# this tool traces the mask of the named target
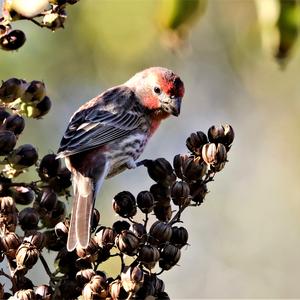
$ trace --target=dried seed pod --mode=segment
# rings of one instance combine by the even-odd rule
[[[109,284],[109,294],[112,300],[127,299],[128,295],[128,294],[124,289],[122,286],[122,283],[120,279],[117,279],[113,281]]]
[[[0,197],[0,228],[8,230],[12,232],[16,230],[15,229],[17,224],[17,210],[13,198],[6,196],[8,197]]]
[[[155,221],[157,222],[153,223],[150,229],[149,234],[152,237],[160,244],[166,243],[166,242],[170,241],[172,234],[172,229],[170,224],[159,221]]]
[[[29,167],[33,165],[37,162],[38,157],[38,153],[35,147],[29,144],[25,144],[12,151],[7,157],[8,163],[12,165],[16,169],[21,169]]]
[[[175,246],[171,244],[168,244],[162,249],[161,254],[161,258],[159,262],[159,266],[164,270],[168,270],[175,266],[179,260],[181,255],[180,249]]]
[[[78,271],[78,269],[76,265],[76,261],[78,258],[78,257],[75,252],[76,251],[69,252],[64,246],[58,253],[55,259],[55,265],[57,265],[57,269],[58,269],[60,273],[64,274],[68,274],[70,277],[75,275]]]
[[[85,284],[87,284],[92,278],[92,277],[96,275],[95,271],[92,269],[83,269],[85,270],[81,270],[76,273],[76,281],[80,288],[83,288]]]
[[[59,200],[58,200],[52,212],[48,213],[47,214],[42,216],[41,219],[43,225],[48,228],[52,228],[55,227],[56,224],[64,220],[65,218],[66,211],[66,207],[65,203]]]
[[[225,124],[224,126],[223,124],[224,132],[224,137],[222,141],[222,144],[224,144],[226,148],[227,151],[231,150],[230,149],[230,147],[233,142],[235,135],[234,131],[231,125],[227,124]]]
[[[31,231],[24,237],[23,242],[23,243],[27,243],[32,245],[34,246],[40,251],[42,250],[45,244],[45,236],[43,232],[35,231]]]
[[[198,156],[201,155],[202,147],[204,144],[208,143],[208,139],[205,133],[201,131],[196,131],[198,132],[191,133],[191,135],[187,138],[186,143],[187,148],[194,154]]]
[[[154,208],[154,213],[156,217],[159,221],[165,222],[169,222],[167,221],[171,220],[172,214],[172,209],[171,205],[164,206],[158,205],[157,204]]]
[[[136,266],[132,266],[128,267],[125,267],[121,274],[121,279],[122,285],[125,291],[128,292],[137,292],[142,285],[143,284],[144,276],[143,270],[140,267]]]
[[[10,116],[10,113],[5,110],[5,109],[0,107],[0,125],[4,123],[3,122]],[[1,94],[3,93],[0,87],[0,101],[1,99]]]
[[[172,228],[172,235],[170,241],[170,243],[174,245],[179,248],[181,248],[187,244],[188,238],[188,232],[184,227],[180,227],[174,226]]]
[[[38,172],[39,176],[43,181],[47,181],[51,178],[56,176],[57,175],[59,170],[61,167],[61,161],[60,159],[56,159],[56,154],[46,154],[42,159],[39,164]]]
[[[94,262],[97,260],[98,250],[99,248],[95,238],[92,237],[89,242],[88,246],[85,248],[84,248],[79,245],[77,245],[76,250],[77,255],[81,258],[89,262]]]
[[[149,269],[153,268],[158,260],[160,259],[160,253],[156,246],[150,245],[143,245],[140,249],[138,254],[138,258],[140,262],[141,262]]]
[[[33,190],[27,187],[19,186],[15,186],[17,187],[11,187],[10,189],[13,198],[17,204],[25,205],[29,205],[30,204],[34,201],[35,197],[35,194]]]
[[[110,257],[110,249],[106,248],[100,248],[99,246],[98,253],[97,263],[101,263],[109,259]]]
[[[46,90],[45,85],[43,82],[35,80],[34,80],[30,82],[24,93],[21,97],[21,100],[24,102],[40,102],[46,95]]]
[[[100,229],[96,234],[95,240],[99,246],[99,247],[103,248],[110,249],[114,246],[116,236],[116,232],[111,228],[102,226],[104,227],[100,227]]]
[[[137,196],[137,205],[140,210],[144,213],[147,214],[152,212],[154,207],[154,197],[151,192],[147,191],[141,191]]]
[[[113,208],[116,213],[122,217],[133,217],[136,213],[137,212],[136,203],[135,197],[129,192],[128,191],[124,191],[119,193],[114,197],[113,202]]]
[[[36,300],[36,296],[33,290],[31,289],[25,289],[27,290],[22,289],[18,291],[14,294],[14,295],[13,299],[18,300]]]
[[[26,39],[26,37],[22,30],[10,30],[9,32],[1,36],[0,37],[0,48],[7,51],[17,50],[18,49],[25,43]]]
[[[190,201],[189,197],[190,191],[189,185],[186,182],[182,181],[178,181],[174,183],[171,189],[171,197],[175,205],[184,206],[182,205],[187,205]]]
[[[16,135],[20,135],[23,131],[25,127],[25,121],[23,117],[17,114],[12,114],[14,115],[11,115],[7,118],[6,119],[3,125],[3,129],[11,131]]]
[[[0,251],[3,251],[7,257],[8,256],[10,259],[14,259],[16,255],[16,252],[21,243],[20,238],[13,232],[9,232],[4,235],[0,237]]]
[[[56,236],[60,239],[66,242],[67,240],[69,229],[69,219],[67,219],[63,221],[56,224],[54,229],[55,231]]]
[[[61,9],[57,12],[48,14],[43,17],[43,25],[52,30],[53,31],[54,31],[59,28],[63,28],[64,27],[64,23],[66,19],[67,15],[66,16],[66,11],[62,9]]]
[[[122,232],[123,230],[127,230],[130,228],[130,224],[127,221],[123,220],[119,220],[115,222],[114,222],[112,226],[112,229],[118,234]]]
[[[192,201],[196,203],[198,205],[202,204],[206,195],[208,192],[207,185],[201,181],[200,182],[196,182],[191,184],[190,187],[190,192],[192,197]]]
[[[188,181],[192,181],[199,180],[206,174],[207,170],[207,166],[205,162],[203,161],[201,157],[189,157],[189,158],[185,160],[182,166],[183,168],[183,172],[184,178]]]
[[[60,281],[60,283],[55,287],[57,287],[55,291],[55,298],[53,299],[76,299],[80,296],[81,292],[77,285],[76,281],[73,279],[68,279],[68,278]]]
[[[12,102],[18,98],[23,94],[25,90],[26,82],[23,80],[15,78],[11,78],[2,83],[2,84],[0,88],[0,100],[3,102],[8,103]],[[6,118],[10,115],[9,114],[4,117]],[[1,123],[4,120],[2,119]]]
[[[222,141],[225,135],[225,133],[224,129],[222,125],[216,126],[218,125],[212,125],[208,130],[208,138],[210,142],[210,143],[214,143],[219,144],[217,143],[222,143]]]
[[[144,225],[140,223],[132,223],[130,227],[130,231],[132,231],[139,239],[143,239],[141,238],[146,237],[147,233],[146,229]]]
[[[43,191],[43,195],[42,193],[41,199],[39,203],[39,207],[42,209],[46,210],[47,212],[51,212],[55,207],[57,203],[58,199],[56,194],[52,189],[48,188],[44,188]]]
[[[49,182],[48,181],[50,187],[57,193],[61,193],[72,185],[71,178],[71,172],[66,168],[64,168],[59,170],[57,176],[50,179]]]
[[[144,280],[142,285],[138,291],[135,294],[136,299],[158,299],[154,296],[156,295],[156,290],[152,280],[151,281],[151,276],[149,276],[146,272],[144,275]]]
[[[39,215],[35,209],[30,207],[26,207],[21,211],[20,212],[18,216],[19,223],[23,231],[35,229],[37,229],[39,221]]]
[[[49,97],[47,96],[45,96],[40,102],[36,104],[35,108],[35,112],[33,116],[35,118],[39,119],[41,118],[49,112],[52,106],[52,103]]]
[[[5,130],[1,130],[0,133],[0,155],[6,155],[12,151],[15,146],[17,141],[16,138],[15,134],[13,132]]]
[[[170,188],[158,183],[159,184],[155,184],[150,187],[150,191],[154,197],[155,201],[155,205],[165,206],[169,206],[170,204],[171,199],[170,197],[171,191],[170,193]]]
[[[20,269],[31,269],[36,263],[38,259],[40,253],[36,246],[32,245],[28,243],[22,243],[19,247],[16,254],[16,258],[17,268]]]
[[[58,238],[55,232],[55,230],[46,230],[48,231],[44,231],[45,239],[45,248],[47,248],[49,250],[55,251],[59,251],[63,249],[66,245],[66,240],[65,240]]]
[[[6,196],[8,197],[0,197],[0,214],[6,215],[7,214],[13,213],[17,211],[15,204],[15,203],[12,197]]]
[[[51,300],[54,293],[52,287],[48,285],[40,285],[35,289],[36,300]]]
[[[31,289],[31,291],[34,287],[33,282],[28,278],[24,276],[17,276],[16,281],[16,285],[18,290],[22,290]]]
[[[119,234],[117,235],[115,240],[115,244],[120,251],[127,255],[132,256],[136,254],[140,243],[138,237],[132,232],[128,230],[124,230]]]
[[[225,163],[227,159],[227,153],[226,149],[224,145],[220,143],[216,144],[214,143],[204,144],[202,151],[202,156],[204,161],[209,165],[210,165],[214,168],[218,168],[219,171],[220,166],[224,166]]]
[[[147,167],[148,173],[151,178],[155,181],[161,183],[165,185],[169,185],[173,183],[176,179],[176,177],[173,171],[173,169],[171,165],[166,159],[162,158],[159,158],[155,160],[145,160],[144,162],[144,166]]]
[[[104,299],[107,297],[108,293],[108,288],[106,282],[106,277],[103,277],[99,275],[96,275],[92,277],[92,278],[85,286],[82,293],[83,297],[84,300],[97,299]]]

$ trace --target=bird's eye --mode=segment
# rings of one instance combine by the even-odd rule
[[[161,89],[158,87],[154,87],[154,91],[156,94],[160,94],[161,93]]]

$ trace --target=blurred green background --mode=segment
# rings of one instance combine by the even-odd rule
[[[25,21],[17,21],[13,26],[25,31],[27,38],[26,44],[15,53],[0,52],[0,78],[4,80],[12,77],[42,80],[46,83],[48,94],[53,102],[53,108],[43,121],[27,120],[25,132],[19,143],[31,143],[37,146],[41,156],[51,151],[56,151],[69,119],[78,106],[107,88],[124,82],[137,71],[150,66],[165,66],[177,72],[185,82],[186,92],[180,117],[167,120],[152,139],[142,157],[147,158],[165,157],[171,160],[175,154],[186,152],[185,139],[193,130],[206,130],[211,124],[230,123],[235,129],[236,139],[229,155],[229,162],[226,167],[209,186],[210,192],[202,206],[184,211],[183,219],[190,234],[189,241],[191,246],[183,249],[180,264],[162,275],[166,285],[166,290],[172,299],[187,298],[300,298],[300,190],[299,186],[300,170],[300,105],[299,96],[300,54],[297,48],[297,40],[288,56],[288,62],[283,70],[274,58],[272,44],[275,34],[269,19],[277,1],[259,0],[265,7],[250,0],[209,0],[206,7],[202,6],[187,24],[181,40],[169,35],[159,24],[168,14],[162,12],[162,0],[83,0],[68,8],[68,17],[64,30],[58,30],[54,33]],[[149,188],[152,183],[143,168],[128,171],[106,182],[98,198],[97,207],[101,212],[102,223],[109,225],[117,219],[111,208],[111,200],[114,194],[125,189],[137,194],[141,190]],[[38,275],[31,273],[36,282],[47,280],[42,267]]]

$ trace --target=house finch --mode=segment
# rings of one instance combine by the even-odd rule
[[[71,219],[67,244],[67,250],[72,251],[78,244],[84,248],[88,245],[90,236],[90,226],[92,213],[96,196],[105,179],[113,176],[128,168],[136,167],[136,161],[143,151],[149,139],[159,126],[161,121],[171,115],[178,116],[180,112],[181,101],[184,94],[184,85],[180,78],[170,70],[159,67],[152,67],[138,73],[122,85],[111,88],[82,105],[71,118],[61,142],[57,157],[65,159],[66,165],[72,174],[74,194]]]

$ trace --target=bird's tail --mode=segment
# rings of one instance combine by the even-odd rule
[[[96,197],[98,191],[102,185],[107,173],[106,167],[97,182],[92,178],[83,176],[80,172],[76,172],[73,176],[74,198],[73,199],[72,211],[70,225],[67,243],[67,247],[68,251],[73,251],[79,243],[80,247],[87,248],[90,238],[90,234],[91,220],[95,201]]]

